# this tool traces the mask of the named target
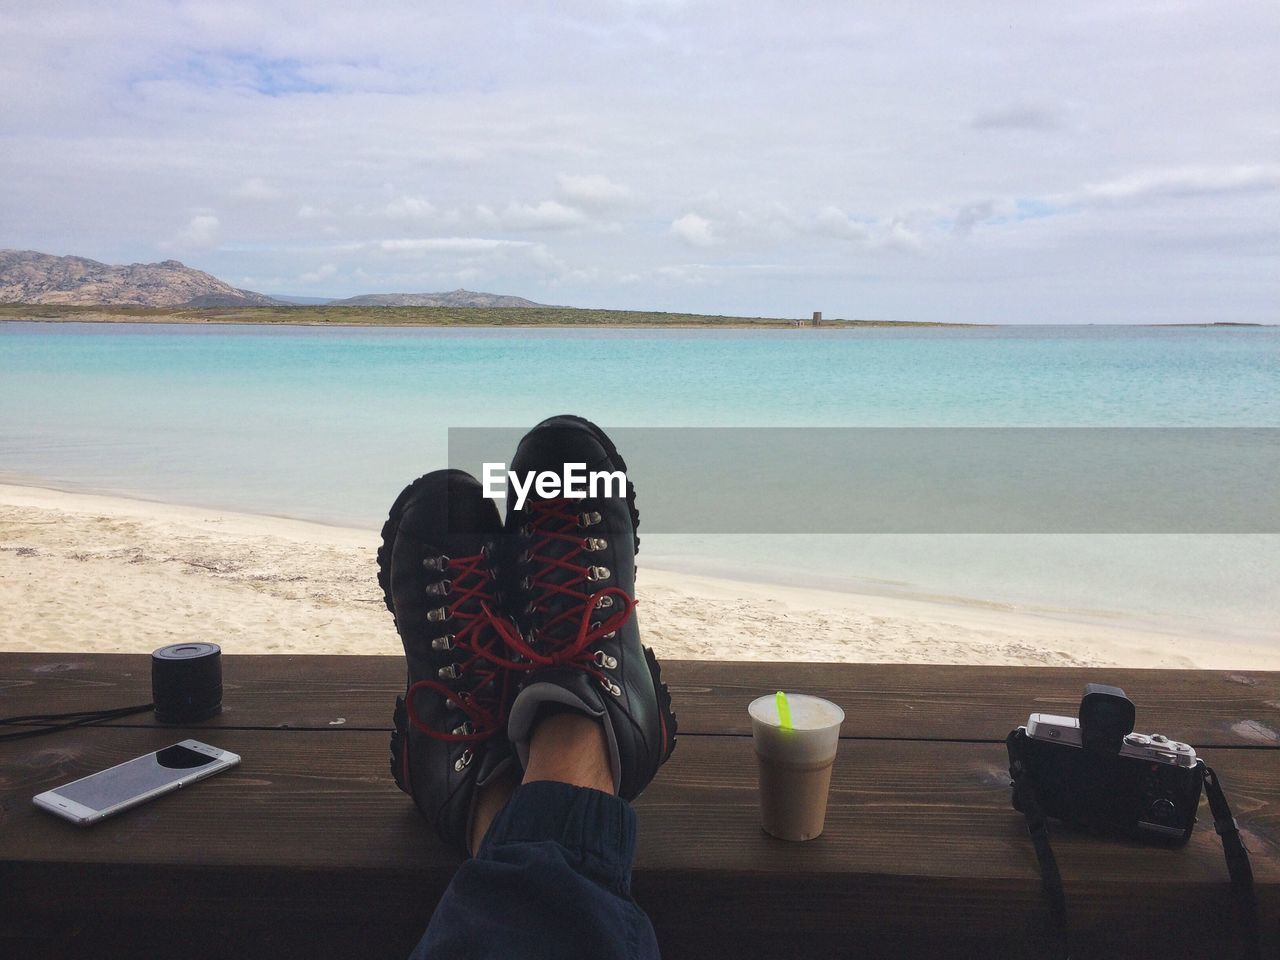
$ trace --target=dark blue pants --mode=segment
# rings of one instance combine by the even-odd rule
[[[410,960],[511,960],[563,958],[567,960],[657,960],[659,953],[652,925],[630,896],[630,878],[635,846],[635,813],[627,802],[598,791],[550,781],[521,785],[491,825],[476,856],[462,864],[442,898]]]

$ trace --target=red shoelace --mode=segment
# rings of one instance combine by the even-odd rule
[[[506,637],[508,646],[524,660],[510,665],[524,671],[551,666],[567,666],[583,670],[606,687],[612,685],[592,645],[612,634],[629,620],[637,601],[619,587],[609,585],[593,592],[590,587],[593,564],[583,565],[579,560],[590,553],[589,539],[582,531],[590,526],[577,510],[582,502],[559,498],[529,502],[527,528],[532,540],[527,550],[527,561],[533,572],[528,579],[527,591],[532,597],[532,612],[546,618],[537,624],[532,644],[518,634]],[[592,621],[591,617],[603,600],[619,608],[602,621]]]
[[[435,739],[453,742],[479,742],[504,729],[509,702],[512,663],[504,654],[503,647],[519,634],[509,620],[492,613],[493,587],[488,554],[482,554],[448,559],[444,572],[449,588],[442,600],[449,619],[458,625],[452,633],[451,647],[466,655],[453,661],[455,673],[452,684],[433,678],[419,680],[410,686],[405,698],[409,720],[418,731]],[[435,729],[424,722],[415,710],[416,695],[422,691],[430,691],[446,698],[466,716],[466,723],[448,731]]]
[[[454,663],[454,686],[434,678],[415,681],[405,697],[410,723],[424,735],[450,742],[480,742],[505,727],[513,673],[559,665],[583,670],[607,688],[612,685],[593,646],[628,622],[637,601],[619,587],[607,586],[593,592],[587,589],[594,564],[583,565],[575,560],[590,552],[583,533],[582,515],[574,510],[575,501],[562,498],[529,503],[531,542],[526,554],[533,571],[527,589],[533,597],[533,611],[547,618],[537,626],[533,644],[525,639],[510,619],[493,611],[493,587],[487,554],[448,559],[445,578],[449,583],[448,617],[459,624],[452,636],[452,648],[467,655]],[[415,705],[417,692],[429,690],[451,701],[467,717],[466,724],[449,731],[433,729],[418,716]],[[607,602],[619,608],[602,621],[591,620],[598,605]]]

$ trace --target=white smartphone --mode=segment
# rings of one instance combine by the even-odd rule
[[[238,764],[241,758],[236,754],[193,740],[185,740],[177,744],[123,763],[35,796],[32,801],[39,807],[79,825],[90,824]]]

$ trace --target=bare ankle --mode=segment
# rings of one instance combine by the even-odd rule
[[[581,713],[571,711],[554,713],[539,721],[530,739],[527,765],[523,782],[557,781],[613,794],[615,790],[605,730],[601,721]]]

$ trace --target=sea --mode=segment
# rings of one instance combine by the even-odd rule
[[[1130,327],[1120,326],[813,329],[418,328],[0,322],[0,481],[290,517],[376,530],[405,482],[445,464],[449,427],[528,426],[553,413],[574,412],[609,427],[1280,427],[1280,327]],[[1268,533],[655,534],[644,536],[641,564],[682,572],[914,597],[1142,624],[1178,633],[1273,645],[1280,642],[1280,535]]]

